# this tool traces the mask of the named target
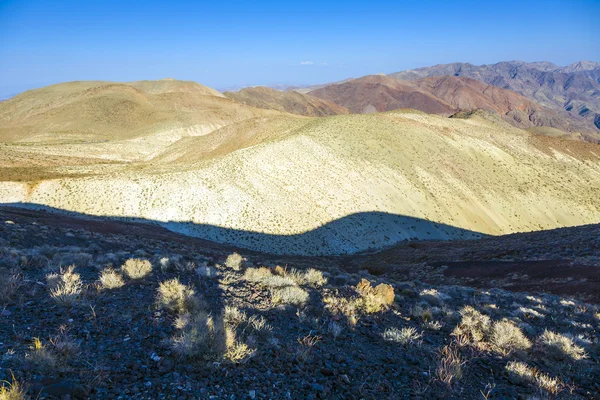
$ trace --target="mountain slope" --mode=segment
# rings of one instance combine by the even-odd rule
[[[71,82],[28,91],[0,104],[0,143],[32,143],[53,145],[47,149],[49,154],[79,156],[85,149],[89,158],[128,160],[148,157],[184,137],[205,134],[234,122],[265,115],[276,115],[273,111],[261,110],[236,103],[214,90],[193,82],[170,80],[123,83],[101,82]],[[89,146],[90,142],[96,143],[93,147]]]
[[[599,120],[600,110],[600,63],[586,61],[578,62],[562,68],[549,63],[528,63],[517,61],[501,62],[496,64],[476,66],[468,63],[459,63],[445,64],[394,73],[389,75],[401,80],[415,80],[427,77],[438,76],[457,76],[473,78],[485,83],[514,91],[544,106],[558,110],[565,110],[585,118],[600,129],[600,123],[595,123]]]
[[[568,132],[594,132],[595,128],[589,121],[570,114],[563,110],[553,110],[542,106],[514,92],[483,83],[473,79],[463,77],[447,76],[425,78],[412,81],[398,81],[385,76],[368,76],[339,84],[334,84],[309,92],[314,96],[326,99],[347,107],[358,114],[376,111],[387,111],[402,108],[410,108],[426,112],[447,115],[463,111],[482,109],[496,112],[506,121],[519,128],[529,128],[537,126],[545,126]],[[600,140],[600,131],[598,135],[589,134],[590,139]]]
[[[454,111],[453,107],[409,82],[401,82],[383,75],[371,75],[337,84],[332,84],[309,92],[310,95],[334,102],[349,109],[355,113],[367,113],[387,111],[404,108],[412,108],[429,113],[442,114],[449,114]]]
[[[465,120],[410,112],[392,112],[372,115],[344,115],[322,118],[286,116],[242,121],[170,148],[170,158],[154,163],[115,165],[88,176],[89,168],[65,166],[59,170],[73,176],[29,182],[0,182],[0,203],[26,202],[95,215],[137,217],[158,222],[172,230],[207,239],[274,253],[305,254],[327,254],[348,253],[390,245],[406,239],[467,239],[482,234],[498,234],[576,225],[600,221],[600,147],[594,144],[539,136],[473,115]],[[235,140],[241,133],[250,131],[246,145],[238,145]],[[197,155],[194,149],[206,149]]]
[[[295,91],[281,91],[265,87],[249,87],[236,92],[224,92],[226,96],[240,103],[254,107],[274,110],[307,116],[324,116],[342,114],[347,114],[348,110],[332,102],[327,101],[308,95],[299,93]]]

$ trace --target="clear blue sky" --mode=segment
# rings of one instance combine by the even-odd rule
[[[29,88],[63,81],[96,79],[121,81],[170,77],[193,80],[220,89],[237,85],[318,83],[382,72],[388,73],[432,64],[462,61],[479,64],[510,60],[538,61],[545,60],[564,65],[584,59],[600,62],[600,0],[410,1],[282,1],[194,1],[62,0],[0,0],[0,95]]]

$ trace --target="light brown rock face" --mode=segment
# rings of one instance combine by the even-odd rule
[[[266,109],[282,111],[305,116],[316,117],[349,113],[348,109],[335,103],[306,94],[302,94],[295,91],[280,91],[265,87],[249,87],[236,92],[224,92],[226,96],[240,103],[254,107]]]

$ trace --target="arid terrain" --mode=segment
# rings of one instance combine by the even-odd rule
[[[377,399],[450,398],[455,399],[508,398],[595,399],[600,391],[600,310],[598,306],[600,231],[597,225],[482,239],[477,241],[404,243],[382,253],[340,257],[284,257],[248,251],[184,236],[153,225],[59,216],[53,213],[2,207],[0,213],[1,322],[10,329],[0,329],[1,378],[12,384],[4,393],[23,393],[32,398],[185,398],[280,398]]]
[[[193,82],[166,80],[123,83],[76,82],[30,91],[0,104],[1,153],[0,198],[1,203],[118,218],[131,218],[163,225],[176,232],[269,253],[308,255],[346,254],[386,247],[404,240],[464,239],[585,224],[600,220],[600,151],[596,144],[514,128],[491,110],[457,113],[451,118],[406,109],[365,115],[338,115],[316,118],[251,107],[223,97],[220,93]]]
[[[0,103],[0,327],[0,400],[45,399],[282,399],[600,399],[600,137],[591,115],[568,105],[598,97],[593,87],[585,97],[570,96],[559,108],[558,94],[544,101],[528,89],[488,78],[501,67],[462,65],[363,77],[292,92],[256,86],[224,94],[195,82],[170,79],[128,82],[77,81],[28,91]],[[516,65],[517,76],[533,69],[581,80],[594,72],[595,64],[582,63],[565,68],[541,63]]]

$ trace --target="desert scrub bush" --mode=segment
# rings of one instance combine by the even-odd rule
[[[256,352],[246,344],[237,340],[235,328],[225,323],[224,319],[216,318],[205,312],[201,311],[190,315],[188,321],[180,334],[171,339],[171,345],[174,352],[182,358],[187,359],[194,359],[211,360],[215,361],[223,359],[236,363],[243,362],[252,356]]]
[[[61,326],[57,335],[56,335],[49,340],[51,344],[54,352],[61,360],[66,361],[73,359],[78,356],[81,352],[81,348],[79,343],[71,338],[68,334],[66,326]]]
[[[179,313],[192,312],[197,311],[201,305],[200,300],[195,296],[195,292],[192,288],[181,283],[177,277],[160,283],[159,285],[156,302],[158,307]]]
[[[546,355],[556,360],[561,360],[568,359],[579,360],[585,358],[587,356],[583,348],[574,343],[573,339],[570,337],[559,333],[555,333],[546,329],[539,339],[540,346]]]
[[[261,267],[257,268],[247,268],[244,274],[243,279],[250,282],[260,282],[269,277],[273,276],[273,275],[270,269],[266,267]]]
[[[323,300],[326,309],[334,315],[337,316],[344,316],[346,319],[348,327],[354,327],[357,323],[359,318],[355,299],[347,299],[343,297],[331,296],[325,296]]]
[[[12,375],[12,382],[0,382],[4,385],[0,386],[0,400],[26,400],[25,392],[20,382],[15,379],[14,375]]]
[[[506,356],[516,351],[525,351],[531,348],[531,343],[527,337],[523,333],[520,328],[510,321],[506,320],[502,320],[494,323],[491,332],[490,339],[493,349]]]
[[[457,348],[448,344],[440,350],[436,367],[436,376],[438,380],[450,388],[463,377],[463,372],[462,367],[464,363]]]
[[[441,293],[436,289],[430,288],[428,289],[423,289],[419,294],[420,298],[428,303],[433,306],[440,306],[447,300],[451,300],[451,297],[443,293]]]
[[[422,333],[419,333],[415,328],[411,327],[406,327],[399,329],[393,327],[385,330],[382,335],[385,340],[403,345],[415,344],[419,344],[422,337]]]
[[[141,279],[145,277],[151,273],[152,269],[152,265],[149,260],[134,258],[130,258],[123,264],[121,268],[124,274],[131,279]]]
[[[101,273],[99,279],[100,285],[100,289],[115,289],[124,286],[124,282],[122,276],[112,268],[105,268]]]
[[[462,317],[461,322],[456,327],[453,332],[453,335],[461,338],[460,342],[466,342],[479,347],[484,347],[484,340],[489,333],[491,328],[491,319],[487,316],[474,309],[472,306],[465,306],[458,312]]]
[[[304,290],[298,287],[294,286],[288,286],[281,288],[276,288],[271,290],[271,300],[273,304],[288,304],[300,306],[306,303],[310,295]]]
[[[423,323],[427,323],[432,320],[433,316],[433,314],[430,308],[423,304],[417,304],[412,307],[411,308],[410,312],[411,316],[422,319]]]
[[[321,271],[311,268],[304,271],[293,269],[288,272],[284,275],[288,277],[298,285],[309,285],[317,287],[323,286],[327,283],[327,279]]]
[[[244,259],[241,255],[236,252],[234,252],[228,256],[225,262],[225,265],[229,268],[235,271],[239,271],[242,267],[244,260]]]
[[[225,353],[225,328],[221,320],[215,321],[211,315],[203,311],[199,311],[195,313],[187,316],[188,320],[183,327],[182,332],[171,339],[171,346],[174,352],[183,359],[218,359]]]
[[[75,272],[75,266],[72,265],[66,268],[61,268],[59,273],[52,273],[46,276],[46,278],[50,291],[51,297],[58,303],[62,305],[72,305],[79,300],[83,289],[83,284],[78,273]]]
[[[356,290],[360,297],[357,301],[357,308],[367,314],[371,314],[387,310],[393,304],[395,297],[394,290],[390,285],[381,283],[375,287],[372,287],[370,281],[363,279],[356,285]]]
[[[537,386],[541,390],[546,392],[554,396],[560,392],[562,388],[562,383],[558,378],[552,377],[542,372],[535,368],[529,367],[526,363],[517,361],[509,361],[505,367],[507,373],[511,382],[522,385],[528,384]]]
[[[294,286],[297,284],[290,277],[278,275],[274,275],[269,268],[263,267],[258,268],[248,268],[244,275],[244,279],[248,281],[258,283],[267,287],[274,288],[282,288],[288,286]]]
[[[40,339],[36,337],[30,347],[30,351],[25,358],[34,365],[41,372],[49,372],[54,370],[57,365],[57,361],[55,356],[48,349],[46,345],[44,345]]]
[[[15,295],[18,289],[22,286],[23,282],[23,277],[20,269],[15,267],[10,269],[6,268],[0,268],[0,303],[5,303],[11,300]]]

